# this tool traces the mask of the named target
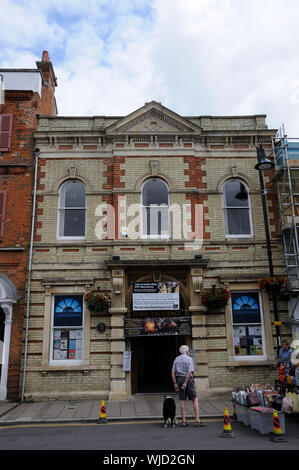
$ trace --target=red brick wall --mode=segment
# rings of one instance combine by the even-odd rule
[[[20,91],[5,91],[5,103],[2,107],[2,114],[13,114],[12,142],[10,151],[3,154],[0,160],[0,189],[7,191],[7,197],[5,223],[3,239],[0,243],[0,248],[11,248],[13,251],[0,251],[0,273],[10,279],[16,289],[19,300],[13,309],[10,352],[7,386],[7,399],[17,399],[20,395],[20,380],[21,376],[24,318],[24,313],[26,309],[26,281],[31,229],[33,180],[34,176],[34,143],[33,134],[37,126],[37,115],[42,113],[52,115],[54,110],[54,98],[53,87],[43,87],[42,100],[37,93]]]

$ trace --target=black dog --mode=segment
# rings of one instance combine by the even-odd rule
[[[175,420],[176,412],[176,405],[174,400],[173,397],[167,395],[164,399],[163,406],[164,427],[167,427],[170,422],[172,427],[175,427],[176,419]]]

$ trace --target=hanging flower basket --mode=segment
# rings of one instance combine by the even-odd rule
[[[212,309],[220,308],[225,307],[228,301],[231,296],[230,292],[226,289],[222,288],[217,288],[216,290],[216,286],[211,287],[213,288],[203,290],[200,295],[201,295],[202,304],[203,304]]]
[[[106,312],[109,307],[110,307],[111,303],[111,298],[108,296],[104,294],[99,291],[91,291],[87,293],[86,294],[84,298],[88,309],[92,312]]]
[[[286,278],[281,276],[276,276],[274,277],[260,278],[258,281],[258,287],[265,290],[269,293],[279,293],[283,287],[284,289],[286,285]]]

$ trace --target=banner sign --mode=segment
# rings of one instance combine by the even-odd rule
[[[148,282],[140,283],[134,283],[133,294],[133,310],[140,310],[138,311],[147,310],[179,310],[179,286],[178,282]]]
[[[153,318],[145,318],[141,319],[131,318],[125,318],[125,337],[152,336],[159,336],[182,335],[191,335],[191,317],[157,317]]]

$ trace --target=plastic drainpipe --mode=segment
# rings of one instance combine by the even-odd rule
[[[27,361],[28,337],[29,322],[30,304],[30,299],[31,279],[32,257],[35,220],[36,197],[37,181],[38,162],[40,151],[39,153],[39,149],[35,149],[34,153],[35,155],[35,171],[34,178],[33,201],[32,215],[31,234],[30,245],[28,265],[27,288],[26,313],[26,318],[25,341],[24,357],[23,374],[22,387],[21,400],[23,403],[24,399],[25,382]]]

